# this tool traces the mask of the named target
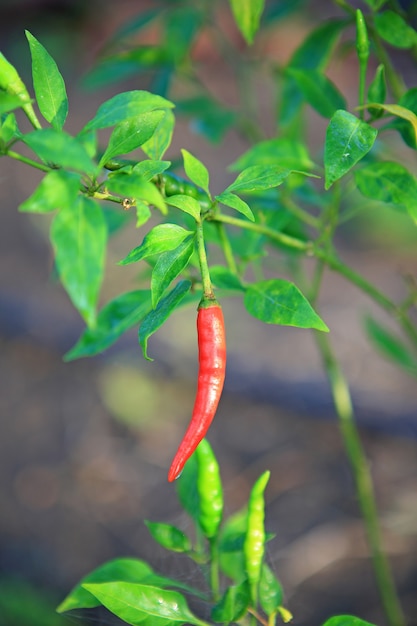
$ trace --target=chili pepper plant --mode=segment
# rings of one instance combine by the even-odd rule
[[[159,2],[116,31],[87,78],[95,86],[133,76],[143,79],[143,89],[120,92],[103,102],[75,135],[64,129],[69,107],[64,79],[51,55],[33,33],[26,32],[32,61],[33,86],[24,84],[17,70],[4,55],[0,55],[0,154],[45,173],[40,184],[18,209],[25,213],[54,214],[49,233],[59,279],[87,328],[65,356],[67,360],[93,356],[108,349],[125,331],[136,326],[144,358],[149,360],[148,341],[169,317],[189,305],[198,308],[197,330],[200,362],[195,403],[188,428],[168,472],[169,482],[177,478],[178,499],[195,524],[192,538],[168,523],[146,522],[152,537],[167,549],[186,554],[201,567],[208,585],[200,590],[155,572],[139,559],[117,559],[88,574],[61,604],[59,611],[103,605],[128,624],[220,623],[269,624],[292,619],[284,604],[281,584],[265,561],[265,543],[272,537],[265,529],[264,493],[270,476],[266,469],[253,486],[246,508],[224,521],[220,470],[206,436],[222,393],[226,363],[225,324],[220,304],[229,296],[240,296],[248,314],[266,323],[293,326],[313,334],[332,390],[335,411],[354,479],[382,604],[390,626],[402,626],[404,619],[382,539],[370,472],[355,422],[349,387],[332,346],[332,331],[320,314],[320,293],[325,271],[329,269],[364,293],[398,324],[396,333],[370,318],[366,332],[376,347],[413,377],[417,374],[416,278],[407,277],[399,301],[391,298],[341,259],[336,236],[370,204],[391,209],[393,218],[406,215],[412,230],[417,222],[417,181],[414,170],[417,128],[417,88],[399,71],[398,55],[408,55],[414,64],[417,37],[414,4],[366,0],[360,11],[347,0],[334,0],[332,17],[314,20],[308,33],[282,63],[265,53],[275,27],[292,12],[314,8],[314,3],[254,0]],[[204,161],[187,148],[167,159],[177,115],[192,121],[201,136],[201,155],[207,140],[221,143],[232,129],[246,141],[246,150],[229,167],[232,181],[214,194],[216,186]],[[137,229],[138,245],[119,262],[151,270],[148,288],[123,293],[98,308],[107,245],[114,231],[121,228]],[[240,96],[237,107],[226,106],[203,81],[196,51],[203,38],[232,73]],[[331,60],[347,54],[356,61],[357,97],[352,105],[328,74]],[[266,134],[260,121],[255,83],[265,75],[273,88],[274,130]],[[318,149],[310,147],[308,129],[311,109],[327,122]],[[364,625],[359,617],[335,616],[327,624]],[[189,609],[186,597],[200,599],[201,617]],[[158,35],[151,46],[140,43],[148,28]],[[403,140],[403,152],[390,149],[392,135]],[[32,130],[23,131],[22,117],[27,116]],[[103,142],[101,129],[110,129],[109,138]]]

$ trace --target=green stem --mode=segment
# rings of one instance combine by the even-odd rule
[[[209,272],[207,257],[205,246],[204,237],[203,226],[203,222],[200,220],[197,224],[196,234],[197,238],[197,251],[199,259],[202,280],[203,288],[203,298],[206,300],[213,300],[215,299]]]
[[[33,160],[11,150],[6,151],[6,155],[14,159],[31,166],[42,171],[47,172],[51,171],[50,167],[46,165]]]
[[[359,64],[359,78],[358,101],[360,107],[365,106],[365,95],[366,77],[369,55],[369,43],[366,25],[364,17],[361,10],[357,8],[356,15],[356,45]],[[364,115],[365,111],[362,107],[360,110],[360,119],[364,120]]]
[[[316,229],[318,229],[320,224],[320,220],[303,209],[293,202],[290,197],[283,197],[283,203],[284,207],[293,215],[303,222],[311,226]]]
[[[239,274],[230,242],[225,228],[222,223],[218,222],[216,225],[220,241],[227,265],[230,270],[234,275],[239,276]]]
[[[220,598],[220,589],[219,566],[219,555],[217,538],[215,537],[209,540],[210,548],[210,585],[212,593],[213,601],[217,603]]]
[[[391,626],[404,626],[405,622],[388,561],[383,551],[381,534],[378,519],[378,515],[372,483],[371,475],[355,422],[349,389],[342,372],[332,352],[329,340],[325,334],[316,332],[315,337],[331,387],[334,402],[345,447],[353,472],[356,486],[356,490],[366,530],[377,583],[385,612]]]

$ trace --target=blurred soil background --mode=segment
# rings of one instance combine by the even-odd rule
[[[47,240],[48,218],[17,213],[17,207],[34,189],[41,176],[22,164],[2,159],[0,174],[1,221],[0,232],[0,626],[118,623],[107,613],[56,618],[52,609],[83,575],[112,557],[134,556],[148,560],[158,572],[192,581],[197,574],[183,558],[171,556],[151,543],[143,519],[177,524],[187,532],[190,523],[180,510],[173,486],[166,482],[166,471],[190,416],[194,395],[197,362],[194,309],[181,310],[150,341],[151,364],[143,360],[133,331],[101,357],[64,364],[61,357],[75,342],[84,326],[53,276],[53,257]],[[298,625],[318,625],[333,614],[352,613],[382,626],[383,622],[351,476],[331,404],[330,393],[309,331],[268,326],[248,316],[239,300],[223,302],[227,328],[229,356],[225,393],[209,437],[222,467],[228,514],[242,507],[252,483],[265,468],[272,471],[267,493],[267,529],[277,535],[269,545],[268,559],[285,587],[286,601]],[[339,277],[328,272],[320,305],[337,353],[351,384],[363,440],[372,468],[385,542],[409,624],[417,624],[417,389],[414,381],[380,358],[365,339],[363,316],[372,312],[381,322],[387,322],[365,297]],[[28,28],[54,56],[67,82],[70,107],[68,130],[76,133],[95,112],[100,102],[122,90],[145,88],[141,76],[94,92],[83,88],[80,81],[109,35],[124,21],[152,2],[2,0],[0,11],[0,47],[30,84],[30,58],[23,29]],[[386,215],[369,215],[341,243],[344,259],[396,300],[404,293],[402,276],[417,271],[416,233],[406,223],[394,232]],[[230,132],[224,145],[213,145],[197,135],[185,121],[179,120],[170,154],[176,155],[183,146],[207,163],[217,192],[232,178],[225,168],[246,148],[242,139]],[[136,286],[136,267],[117,267],[116,262],[143,239],[143,234],[128,228],[112,240],[102,301]],[[274,38],[268,40],[268,54],[286,60],[310,26],[308,14],[285,20]],[[234,104],[233,82],[209,51],[202,65],[203,78],[227,105]],[[340,66],[332,69],[343,91],[356,85],[346,60],[343,73]],[[313,118],[314,133],[321,142],[326,122]],[[370,243],[361,232],[370,225],[373,234]],[[265,92],[265,121],[272,118]]]

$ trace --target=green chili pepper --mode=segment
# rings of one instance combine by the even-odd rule
[[[271,473],[268,471],[261,475],[255,483],[251,491],[248,504],[248,509],[247,530],[243,549],[247,576],[250,585],[252,602],[256,607],[258,595],[258,587],[260,579],[266,539],[264,524],[265,509],[264,492]]]
[[[16,96],[23,102],[22,107],[27,116],[34,127],[39,129],[41,127],[30,101],[31,99],[26,87],[14,66],[0,52],[0,88],[10,95]]]
[[[208,441],[203,439],[198,446],[196,450],[196,455],[198,464],[197,487],[199,498],[199,517],[198,522],[205,536],[209,539],[214,538],[217,534],[221,522],[223,510],[223,493],[218,462]]]
[[[363,62],[366,62],[369,56],[370,47],[365,19],[361,10],[357,8],[356,15],[356,47],[359,60]]]

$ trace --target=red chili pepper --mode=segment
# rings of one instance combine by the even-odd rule
[[[216,303],[211,302],[207,303],[202,302],[198,310],[197,325],[199,356],[199,368],[197,392],[191,420],[182,441],[172,462],[167,478],[171,482],[179,476],[185,464],[207,432],[216,412],[223,388],[225,375],[226,359],[226,350],[224,320],[221,307]]]

